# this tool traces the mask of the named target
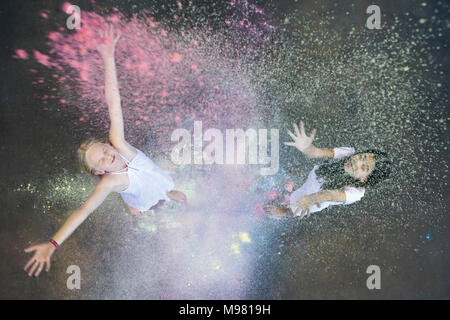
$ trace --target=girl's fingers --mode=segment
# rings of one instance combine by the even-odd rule
[[[42,261],[41,263],[40,261],[39,266],[34,275],[36,276],[34,277],[38,277],[41,272],[43,268],[44,263]]]
[[[112,39],[114,39],[114,28],[112,24],[111,24],[109,28],[109,37]]]
[[[116,42],[120,39],[121,35],[119,33],[119,36],[118,34],[114,40],[114,43],[118,43]]]
[[[285,145],[291,146],[295,146],[295,142],[284,142]]]
[[[300,120],[300,131],[302,135],[305,135],[304,125],[302,120]]]
[[[295,132],[297,136],[300,136],[299,128],[298,128],[297,124],[293,123],[295,124],[293,124]]]
[[[305,210],[302,210],[302,212],[300,216],[300,220],[303,219],[305,212]]]
[[[46,271],[47,273],[50,269],[50,258],[47,258],[46,263]]]
[[[310,217],[310,210],[309,208],[305,208],[302,213],[300,217],[300,219],[303,219],[305,216],[306,214],[306,217]]]
[[[301,207],[298,207],[294,213],[294,216],[297,216],[298,213],[301,209]]]
[[[32,275],[36,269],[39,265],[39,264],[36,260],[35,262],[29,271],[28,275],[31,276],[32,276]]]
[[[313,140],[315,136],[316,132],[316,129],[314,128],[311,133],[310,138]]]
[[[25,271],[29,268],[32,263],[36,261],[35,260],[34,258],[31,258],[26,265],[25,264],[24,271]]]
[[[288,133],[294,141],[295,140],[298,138],[289,130],[287,130]]]
[[[36,250],[36,245],[29,247],[23,250],[26,252],[28,252]]]

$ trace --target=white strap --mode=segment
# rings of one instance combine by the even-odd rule
[[[134,169],[138,171],[139,170],[130,166],[129,165],[130,161],[127,160],[124,156],[119,153],[119,156],[125,161],[126,165],[126,167],[120,170],[114,172],[104,173],[108,175],[119,174],[127,173],[128,172],[128,168],[130,168]]]
[[[129,164],[129,161],[123,156],[119,153],[119,156],[124,160],[127,165]]]

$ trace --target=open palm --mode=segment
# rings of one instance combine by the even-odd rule
[[[313,205],[317,205],[318,208],[320,208],[320,204],[313,196],[309,195],[305,195],[296,202],[288,205],[288,207],[297,207],[293,215],[295,217],[300,212],[301,212],[300,217],[300,219],[303,219],[305,215],[309,218],[311,213],[311,209]]]
[[[102,30],[98,31],[98,33],[100,37],[99,43],[97,47],[97,49],[103,58],[104,57],[113,56],[114,54],[115,46],[120,37],[120,35],[115,33],[112,25],[110,25],[105,29],[107,30]]]
[[[303,152],[311,146],[315,136],[316,130],[317,129],[313,129],[309,137],[305,133],[303,121],[300,121],[300,131],[298,127],[294,122],[293,127],[294,125],[295,134],[288,130],[287,129],[288,133],[294,141],[292,142],[284,142],[285,145],[292,146],[296,147],[296,148],[302,152]]]
[[[42,243],[40,244],[29,247],[24,250],[26,252],[35,252],[32,258],[29,260],[24,269],[30,277],[34,274],[37,278],[45,265],[47,273],[50,268],[50,258],[55,250],[55,248],[52,244],[48,243]]]

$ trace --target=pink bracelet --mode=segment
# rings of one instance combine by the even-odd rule
[[[54,240],[53,239],[49,239],[49,242],[53,244],[55,247],[56,248],[60,247],[59,246],[58,243]]]

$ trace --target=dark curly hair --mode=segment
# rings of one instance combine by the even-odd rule
[[[322,190],[331,189],[329,190],[339,189],[348,185],[356,187],[367,187],[376,185],[379,182],[388,178],[391,172],[391,165],[392,163],[389,159],[386,153],[375,149],[371,149],[365,151],[359,152],[352,155],[367,153],[373,154],[375,162],[375,166],[373,171],[367,178],[365,182],[355,179],[347,174],[344,170],[344,165],[350,157],[334,162],[327,162],[323,164],[315,171],[318,178],[322,178],[324,182],[322,185]]]

